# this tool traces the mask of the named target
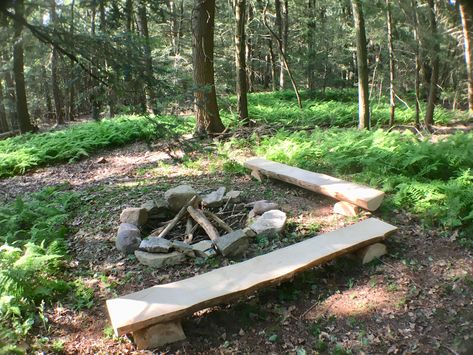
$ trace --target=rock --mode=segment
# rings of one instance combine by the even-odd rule
[[[176,251],[184,254],[191,257],[195,257],[195,253],[192,246],[188,244],[181,241],[175,240],[173,241],[172,242],[172,248]]]
[[[259,200],[261,201],[257,201],[253,204],[253,208],[249,213],[248,217],[251,218],[261,215],[265,212],[272,210],[274,210],[278,208],[278,204],[276,203],[270,202],[266,200]]]
[[[141,264],[153,267],[158,268],[166,266],[179,264],[186,260],[186,256],[183,254],[178,252],[174,252],[165,254],[159,253],[151,253],[143,251],[135,250],[135,255],[138,260]]]
[[[260,217],[256,219],[256,221],[249,226],[257,235],[264,234],[274,234],[282,232],[285,226],[286,221],[287,217],[285,213],[279,210],[271,210],[266,212]]]
[[[199,242],[192,245],[192,247],[196,255],[197,256],[205,258],[211,257],[216,255],[216,251],[213,249],[213,245],[211,241],[207,240],[204,240]]]
[[[235,256],[241,254],[248,249],[249,243],[249,237],[244,230],[239,229],[239,230],[234,231],[225,235],[221,236],[216,243],[217,247],[223,256]]]
[[[361,211],[360,207],[345,201],[340,201],[335,204],[334,207],[333,211],[334,213],[349,217],[354,217],[358,215]]]
[[[202,201],[204,205],[211,208],[216,207],[223,205],[224,201],[225,191],[226,193],[226,189],[225,187],[221,187],[217,189],[217,190],[210,193],[203,197]]]
[[[127,223],[122,223],[119,228],[118,231],[115,243],[118,250],[125,254],[132,253],[139,248],[141,241],[141,235],[140,231],[136,225]]]
[[[173,213],[170,209],[167,202],[163,199],[155,201],[151,200],[146,202],[140,207],[147,210],[148,214],[148,220],[152,223],[156,223],[169,220],[173,217]]]
[[[256,235],[255,230],[254,232],[251,228],[247,227],[243,229],[244,233],[249,237],[255,237]]]
[[[171,210],[177,212],[194,196],[197,194],[193,187],[189,185],[180,185],[167,191],[166,191],[164,196]]]
[[[139,248],[140,250],[152,253],[167,253],[170,251],[172,244],[170,241],[164,238],[160,238],[152,236],[141,241]]]
[[[128,223],[132,224],[136,226],[140,226],[144,225],[147,221],[148,217],[148,213],[146,209],[142,208],[127,208],[122,211],[122,212],[120,216],[120,221],[123,223]]]
[[[232,190],[225,194],[224,199],[225,201],[229,201],[229,203],[236,203],[240,202],[242,191]]]

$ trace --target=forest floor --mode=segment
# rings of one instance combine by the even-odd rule
[[[181,353],[234,353],[409,354],[466,354],[473,341],[473,254],[457,244],[454,234],[446,236],[443,231],[425,227],[412,215],[399,209],[376,216],[399,227],[399,231],[387,241],[390,255],[363,267],[349,258],[342,258],[298,275],[293,281],[263,290],[253,296],[234,303],[205,310],[184,321],[185,341],[164,347],[156,352]],[[91,293],[84,292],[80,307],[65,300],[46,310],[48,326],[37,330],[35,338],[24,343],[25,349],[58,350],[68,353],[146,353],[137,350],[127,337],[115,338],[109,324],[105,303],[106,299],[156,285],[183,279],[228,264],[229,260],[219,257],[202,262],[189,261],[182,265],[156,270],[141,266],[134,258],[124,257],[113,247],[121,209],[138,205],[151,198],[159,198],[169,188],[186,183],[202,191],[221,186],[242,191],[247,202],[263,199],[275,201],[290,216],[285,234],[273,239],[261,238],[254,240],[245,259],[357,221],[332,214],[333,200],[286,184],[271,180],[261,183],[240,172],[232,172],[215,162],[213,153],[207,149],[195,153],[186,160],[172,159],[163,151],[152,151],[142,142],[124,147],[106,151],[75,163],[42,168],[25,175],[0,180],[0,191],[6,201],[51,185],[68,182],[71,189],[80,193],[82,203],[72,224],[74,232],[69,239],[71,258],[67,275],[71,280],[80,279]],[[174,152],[182,158],[183,152]]]

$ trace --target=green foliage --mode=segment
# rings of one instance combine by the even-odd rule
[[[0,347],[25,337],[36,322],[41,323],[41,316],[45,301],[52,301],[59,295],[69,290],[70,286],[58,277],[61,267],[66,256],[66,247],[64,241],[67,230],[65,223],[77,197],[71,192],[65,191],[64,186],[46,188],[41,192],[33,194],[27,199],[20,199],[8,204],[0,209],[0,275]]]
[[[151,119],[146,116],[122,116],[114,119],[74,125],[62,130],[38,134],[27,134],[0,141],[0,178],[24,173],[39,166],[52,164],[60,162],[74,162],[100,149],[123,145],[138,140],[148,140],[165,136],[169,133],[168,125],[173,133],[185,132],[191,125],[180,122],[175,123],[176,119],[172,117],[159,117],[159,119]]]

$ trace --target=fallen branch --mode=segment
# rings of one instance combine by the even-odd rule
[[[215,244],[219,238],[219,233],[211,223],[205,216],[203,212],[192,207],[193,206],[187,206],[187,211],[191,216],[205,231],[209,237],[214,243]]]
[[[208,217],[214,221],[224,230],[229,233],[233,232],[233,229],[226,223],[215,214],[207,210],[204,210],[204,214]]]
[[[184,205],[178,213],[165,228],[165,229],[156,237],[161,238],[168,234],[176,225],[182,217],[186,214],[187,208],[192,206],[192,205],[195,201],[197,196],[194,196]]]

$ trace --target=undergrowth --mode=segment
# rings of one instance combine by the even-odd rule
[[[59,276],[67,256],[67,247],[65,241],[67,231],[66,222],[70,217],[72,208],[77,204],[77,194],[67,190],[67,185],[54,187],[49,187],[24,199],[20,198],[0,208],[0,353],[13,351],[15,342],[25,339],[27,335],[34,326],[44,323],[44,306],[69,290],[71,286]]]
[[[172,117],[166,117],[152,118],[144,116],[122,116],[113,119],[77,124],[61,130],[36,134],[26,134],[0,141],[0,178],[20,174],[37,167],[62,162],[74,162],[100,149],[123,145],[135,141],[142,140],[147,141],[158,138],[168,138],[169,131],[175,134],[189,130],[190,124]]]
[[[388,193],[388,197],[383,205],[385,210],[397,208],[419,214],[426,225],[438,225],[445,228],[446,233],[459,228],[462,243],[473,248],[473,134],[458,133],[437,143],[419,139],[411,133],[387,132],[380,130],[370,132],[351,129],[318,129],[310,133],[301,131],[292,133],[283,130],[271,137],[254,137],[248,141],[234,141],[226,146],[226,150],[244,146],[250,147],[257,155],[309,170],[333,175],[377,187]]]

